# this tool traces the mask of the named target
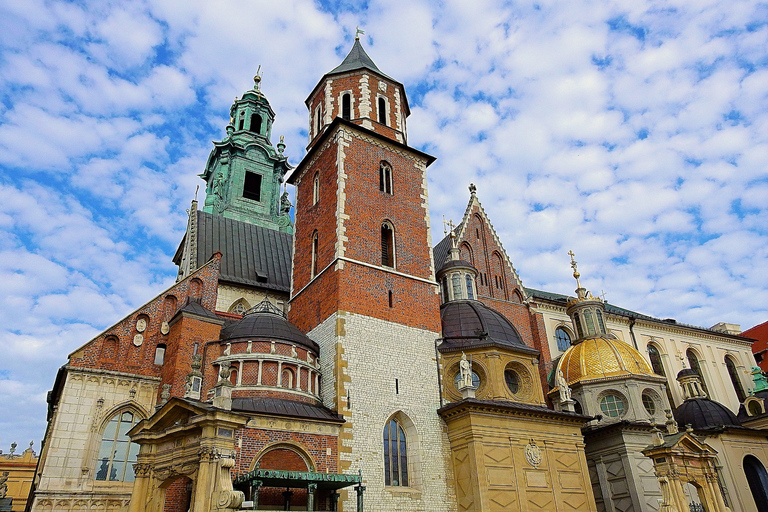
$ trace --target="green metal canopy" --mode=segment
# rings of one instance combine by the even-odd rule
[[[346,474],[324,473],[263,469],[256,469],[245,474],[238,476],[233,482],[235,486],[247,485],[261,487],[294,488],[307,488],[310,484],[315,484],[318,490],[334,490],[362,483],[362,475]]]

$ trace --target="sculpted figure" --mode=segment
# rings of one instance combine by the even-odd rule
[[[568,385],[564,376],[562,370],[558,369],[556,380],[560,395],[560,399],[561,403],[566,402],[571,400],[571,390]]]
[[[473,386],[472,378],[472,374],[471,363],[467,359],[466,355],[462,352],[462,357],[459,364],[460,368],[460,388]]]

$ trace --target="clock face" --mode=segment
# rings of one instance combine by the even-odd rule
[[[147,319],[141,318],[137,320],[136,325],[136,330],[139,332],[143,332],[146,330],[147,324],[146,320]]]

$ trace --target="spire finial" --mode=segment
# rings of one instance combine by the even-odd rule
[[[198,198],[199,185],[197,185],[196,188],[194,199],[196,202]]]
[[[577,293],[580,299],[583,297],[584,291],[581,286],[579,278],[580,278],[580,274],[577,268],[577,263],[575,259],[575,253],[570,249],[568,253],[571,259],[571,266],[573,270],[573,276],[577,282]]]
[[[259,65],[257,69],[257,71],[253,79],[254,81],[254,90],[259,92],[260,88],[260,83],[262,79],[262,77],[260,73],[261,65]]]
[[[475,187],[474,183],[470,183],[469,188],[469,192],[470,190],[471,195],[475,195],[476,193],[476,185]]]
[[[363,35],[366,33],[361,29],[358,27],[360,26],[356,26],[355,40],[358,41],[359,41],[359,37],[361,34]]]

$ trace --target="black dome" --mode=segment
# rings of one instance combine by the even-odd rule
[[[254,311],[256,307],[247,312],[242,319],[225,326],[220,333],[220,340],[226,341],[244,338],[265,338],[279,340],[299,345],[312,351],[316,354],[319,353],[319,346],[305,335],[296,327],[287,321],[279,310],[275,311],[263,310]]]
[[[682,427],[690,424],[694,430],[699,430],[727,426],[740,426],[740,423],[735,414],[723,405],[707,398],[693,398],[685,401],[678,407],[674,410],[674,417],[678,424]]]
[[[694,370],[690,368],[683,368],[677,375],[677,379],[679,379],[685,376],[692,375],[697,375],[698,377],[698,373]]]
[[[446,302],[441,308],[441,317],[442,331],[444,342],[440,347],[442,351],[480,346],[498,345],[534,353],[539,353],[526,345],[513,325],[501,314],[478,301],[470,300]]]
[[[468,268],[474,270],[476,269],[470,262],[463,260],[449,260],[438,270],[437,274],[442,275],[448,270],[455,268]]]

